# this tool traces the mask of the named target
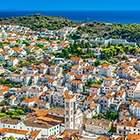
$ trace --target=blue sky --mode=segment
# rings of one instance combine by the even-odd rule
[[[67,10],[140,10],[140,0],[1,0],[0,5],[0,10],[26,10],[24,11],[29,10],[44,10],[54,11],[62,10],[60,11]]]

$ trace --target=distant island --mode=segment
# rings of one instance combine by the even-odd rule
[[[79,39],[83,33],[88,33],[88,39],[102,38],[109,39],[107,38],[120,39],[125,39],[129,41],[130,42],[136,42],[138,45],[140,42],[140,24],[121,24],[113,23],[109,24],[101,22],[78,22],[69,20],[66,18],[57,17],[49,16],[44,16],[40,14],[37,14],[33,15],[23,16],[8,18],[0,18],[0,23],[3,24],[9,25],[10,24],[14,24],[26,27],[28,27],[33,30],[38,31],[39,31],[43,28],[47,28],[49,30],[57,30],[62,28],[66,26],[73,27],[78,27],[77,31],[71,36],[73,40],[74,39]],[[83,27],[82,24],[85,24]]]

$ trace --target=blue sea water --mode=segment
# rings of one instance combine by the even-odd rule
[[[123,23],[128,24],[135,23],[140,24],[140,11],[0,11],[0,18],[8,18],[12,17],[23,16],[35,14],[40,14],[50,16],[59,16],[65,18],[69,18],[67,19],[72,20],[80,22],[87,21],[87,22],[94,21],[105,22],[110,23],[114,22],[119,23]]]

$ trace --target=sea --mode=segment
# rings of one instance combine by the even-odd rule
[[[63,18],[67,18],[67,19],[79,22],[90,22],[95,21],[99,22],[114,23],[112,22],[127,24],[140,24],[140,11],[0,11],[0,18],[8,18],[20,16],[23,16],[37,14],[41,14],[47,16],[59,16]]]

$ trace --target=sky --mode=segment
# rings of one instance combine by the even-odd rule
[[[0,9],[1,11],[10,10],[16,10],[23,11],[21,10],[28,11],[61,11],[68,10],[72,11],[79,10],[100,10],[140,10],[140,0],[1,0],[0,3]]]

